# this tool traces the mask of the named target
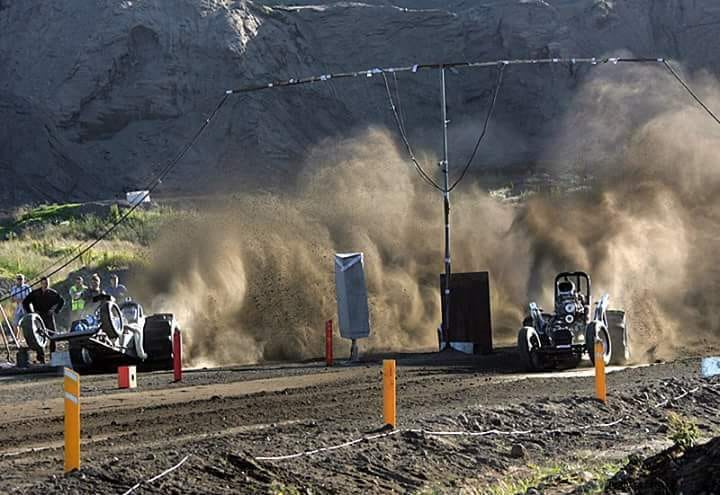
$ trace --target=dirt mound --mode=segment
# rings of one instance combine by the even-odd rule
[[[19,98],[32,103],[32,112],[44,115],[18,127],[28,110],[0,111],[0,162],[6,179],[0,183],[0,197],[6,204],[59,197],[64,199],[107,198],[127,187],[145,186],[156,167],[161,167],[179,150],[226,89],[254,82],[397,64],[526,57],[599,56],[626,50],[642,56],[656,55],[676,58],[690,69],[718,69],[711,42],[719,33],[717,1],[705,0],[661,3],[650,0],[604,1],[488,2],[482,5],[458,0],[336,2],[181,0],[173,2],[97,1],[79,8],[74,2],[0,1],[0,105]],[[195,192],[220,188],[231,191],[254,184],[283,186],[311,147],[326,138],[350,137],[368,125],[393,125],[381,78],[361,79],[233,97],[210,130],[163,185],[163,191]],[[569,67],[529,67],[508,69],[489,138],[495,145],[481,152],[484,165],[535,162],[547,147],[574,94],[589,75],[588,70]],[[494,73],[473,71],[448,75],[452,150],[465,156],[470,151]],[[411,137],[427,150],[438,149],[438,74],[399,75],[402,108]],[[2,137],[5,128],[13,140]]]
[[[641,460],[639,456],[632,456],[627,466],[610,481],[607,487],[609,493],[631,493],[636,495],[677,494],[720,493],[720,437],[716,437],[705,444],[693,447],[683,452],[675,446],[645,460]]]

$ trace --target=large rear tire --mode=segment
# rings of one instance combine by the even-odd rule
[[[172,314],[161,314],[147,317],[143,331],[143,348],[148,357],[143,367],[153,369],[168,370],[173,368],[173,344],[172,344],[174,333],[178,330],[174,318]]]
[[[586,347],[592,364],[595,365],[595,336],[597,335],[603,343],[603,359],[605,366],[609,365],[613,350],[613,344],[606,327],[601,322],[593,321],[588,326],[586,330]]]
[[[532,327],[525,326],[519,331],[518,338],[518,351],[520,355],[521,361],[524,367],[528,371],[537,371],[543,368],[542,358],[539,353],[540,345],[540,340],[536,330]]]
[[[630,356],[630,349],[628,339],[626,318],[624,311],[616,310],[608,310],[606,313],[608,327],[607,327],[612,345],[612,354],[610,358],[610,364],[615,365],[625,365],[629,362]]]
[[[108,337],[112,339],[117,339],[123,333],[123,317],[118,305],[113,302],[105,302],[100,307],[100,317],[101,327]]]
[[[94,362],[94,358],[91,352],[85,347],[71,343],[69,346],[70,361],[73,369],[78,372],[85,372],[91,369],[95,363]]]
[[[49,340],[46,331],[45,325],[41,317],[35,313],[29,313],[22,317],[19,323],[26,343],[29,348],[36,352],[43,352]]]

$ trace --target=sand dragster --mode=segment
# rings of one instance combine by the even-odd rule
[[[591,280],[586,272],[562,272],[556,276],[554,286],[554,313],[546,313],[533,302],[529,304],[529,315],[524,319],[523,326],[518,335],[518,349],[525,368],[531,371],[546,369],[561,366],[569,367],[576,366],[581,362],[583,355],[587,353],[594,365],[594,342],[597,337],[603,342],[605,364],[625,364],[629,358],[629,349],[627,327],[624,310],[608,310],[609,295],[605,294],[592,306]]]
[[[118,304],[108,295],[102,294],[95,297],[87,312],[80,318],[71,323],[69,331],[53,331],[46,328],[39,314],[29,313],[23,317],[20,324],[27,346],[36,351],[44,350],[50,341],[67,341],[72,368],[82,372],[97,371],[114,371],[118,365],[137,365],[144,370],[173,369],[173,335],[179,330],[173,314],[157,314],[145,316],[142,305],[129,299]]]

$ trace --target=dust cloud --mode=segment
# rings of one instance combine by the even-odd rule
[[[595,294],[610,293],[612,307],[626,309],[634,358],[640,361],[671,357],[688,350],[695,350],[720,343],[718,321],[712,316],[720,301],[718,286],[720,275],[714,257],[720,247],[720,162],[717,152],[720,145],[720,127],[696,106],[676,81],[658,67],[632,67],[626,71],[608,71],[590,81],[580,92],[548,159],[555,164],[571,164],[554,172],[592,176],[589,190],[559,199],[532,197],[516,218],[514,227],[530,241],[529,293],[538,293],[558,269],[585,268],[595,280]],[[720,96],[715,80],[702,73],[692,82],[709,106],[720,109]]]
[[[453,267],[455,271],[490,270],[494,332],[498,341],[512,342],[529,299],[550,305],[552,279],[559,270],[586,270],[593,276],[596,296],[607,290],[611,296],[611,307],[627,309],[634,350],[643,359],[669,356],[685,346],[695,346],[707,339],[717,344],[718,322],[712,316],[718,302],[720,274],[713,257],[720,247],[720,210],[718,206],[720,129],[693,105],[675,83],[659,74],[632,69],[621,80],[603,76],[590,80],[578,95],[547,158],[559,164],[557,174],[589,175],[586,189],[559,195],[536,194],[518,206],[498,201],[468,181],[453,194]],[[134,282],[153,295],[151,308],[175,311],[187,334],[189,358],[195,365],[304,359],[322,355],[324,320],[336,319],[333,258],[334,252],[364,251],[371,310],[372,337],[362,344],[364,349],[412,350],[436,346],[439,318],[438,275],[442,270],[442,224],[440,196],[420,180],[385,130],[372,129],[354,139],[320,144],[308,159],[307,172],[283,195],[257,194],[231,199],[221,208],[186,217],[167,230],[153,247],[149,271]],[[701,93],[718,109],[720,102],[708,79]],[[346,353],[348,344],[339,342],[335,352]]]

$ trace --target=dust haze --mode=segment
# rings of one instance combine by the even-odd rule
[[[632,349],[639,360],[669,357],[680,350],[718,341],[718,320],[712,316],[720,298],[717,287],[720,274],[713,256],[720,249],[719,171],[720,128],[694,105],[676,84],[657,67],[597,72],[579,92],[545,158],[558,165],[554,173],[587,177],[585,189],[561,194],[535,194],[518,206],[496,200],[469,179],[452,194],[453,271],[490,270],[493,323],[496,342],[513,342],[529,299],[550,306],[552,277],[559,270],[587,270],[593,278],[596,296],[609,291],[612,307],[628,311]],[[363,350],[414,350],[436,346],[440,318],[438,275],[443,270],[441,197],[418,178],[388,131],[373,127],[355,138],[320,144],[307,159],[306,173],[282,195],[260,193],[229,200],[225,207],[188,216],[167,230],[153,247],[150,270],[134,282],[152,296],[152,309],[175,311],[185,331],[190,361],[196,365],[305,359],[322,355],[324,321],[336,317],[333,256],[335,252],[364,251],[371,310],[372,337],[362,343]],[[713,79],[700,75],[693,81],[711,107],[720,108],[720,99]],[[347,354],[347,342],[336,342],[336,353]],[[483,146],[514,145],[487,141]],[[435,162],[430,154],[423,162]]]

